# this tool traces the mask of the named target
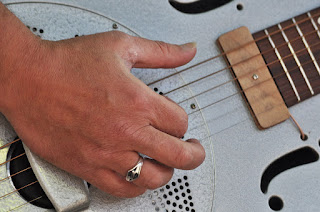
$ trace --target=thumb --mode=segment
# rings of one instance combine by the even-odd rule
[[[189,43],[181,45],[168,44],[164,42],[158,41],[153,41],[141,38],[136,38],[134,43],[133,43],[136,55],[135,53],[134,61],[132,61],[133,67],[138,68],[172,68],[180,66],[185,64],[192,60],[196,53],[196,43]]]

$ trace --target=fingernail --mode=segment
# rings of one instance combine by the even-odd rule
[[[184,50],[189,51],[189,50],[197,48],[197,43],[195,42],[189,42],[191,43],[187,43],[179,46]]]

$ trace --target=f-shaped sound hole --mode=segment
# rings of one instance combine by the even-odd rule
[[[299,166],[311,163],[316,161],[320,158],[318,154],[313,148],[309,147],[303,147],[287,154],[274,161],[274,162],[269,165],[262,175],[260,187],[263,193],[267,193],[268,187],[272,179],[278,175],[279,174],[289,169]]]
[[[169,0],[169,3],[176,9],[181,12],[189,14],[196,14],[206,12],[215,9],[228,3],[232,1],[233,0],[199,0],[194,2],[188,3],[182,3],[175,0]]]

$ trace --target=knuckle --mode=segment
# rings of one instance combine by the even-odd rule
[[[113,42],[112,43],[115,49],[121,49],[128,50],[131,45],[132,37],[129,35],[125,33],[118,31],[114,31],[110,32],[112,33]]]
[[[113,31],[111,32],[113,37],[117,40],[124,42],[127,41],[130,36],[127,34],[123,32],[119,31]]]
[[[155,41],[155,42],[159,48],[161,52],[161,53],[165,55],[170,54],[171,50],[170,45],[167,43],[160,41]]]
[[[176,163],[177,168],[182,169],[189,169],[189,168],[193,161],[193,156],[191,152],[182,147],[180,149],[176,151],[174,159]]]
[[[148,180],[146,180],[145,185],[148,189],[156,189],[164,185],[167,182],[164,182],[164,181],[160,175],[159,174],[148,178]]]
[[[132,105],[136,108],[145,108],[149,101],[148,96],[149,95],[147,95],[142,91],[136,91],[131,93],[131,101]]]
[[[187,132],[188,128],[188,117],[187,113],[183,110],[182,110],[183,112],[181,114],[180,119],[181,117],[180,124],[179,137],[183,137],[186,132]]]
[[[146,189],[142,189],[142,188],[131,190],[124,186],[122,186],[111,192],[110,191],[111,195],[122,198],[133,198],[141,195],[145,193],[146,191]]]
[[[118,121],[120,122],[116,124],[114,132],[118,135],[119,141],[121,141],[124,139],[125,140],[123,141],[128,142],[128,138],[130,138],[130,140],[135,141],[141,139],[142,136],[143,138],[143,127],[133,121],[124,120],[122,121]],[[122,139],[120,138],[124,138]]]

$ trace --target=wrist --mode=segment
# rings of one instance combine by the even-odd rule
[[[18,77],[23,68],[25,72],[25,70],[31,62],[32,57],[38,49],[40,45],[41,40],[36,36],[16,17],[2,4],[0,2],[0,50],[1,48],[0,55],[0,112],[3,113],[6,109],[11,107],[12,101],[12,94],[13,86],[20,86],[16,84],[14,79]]]

